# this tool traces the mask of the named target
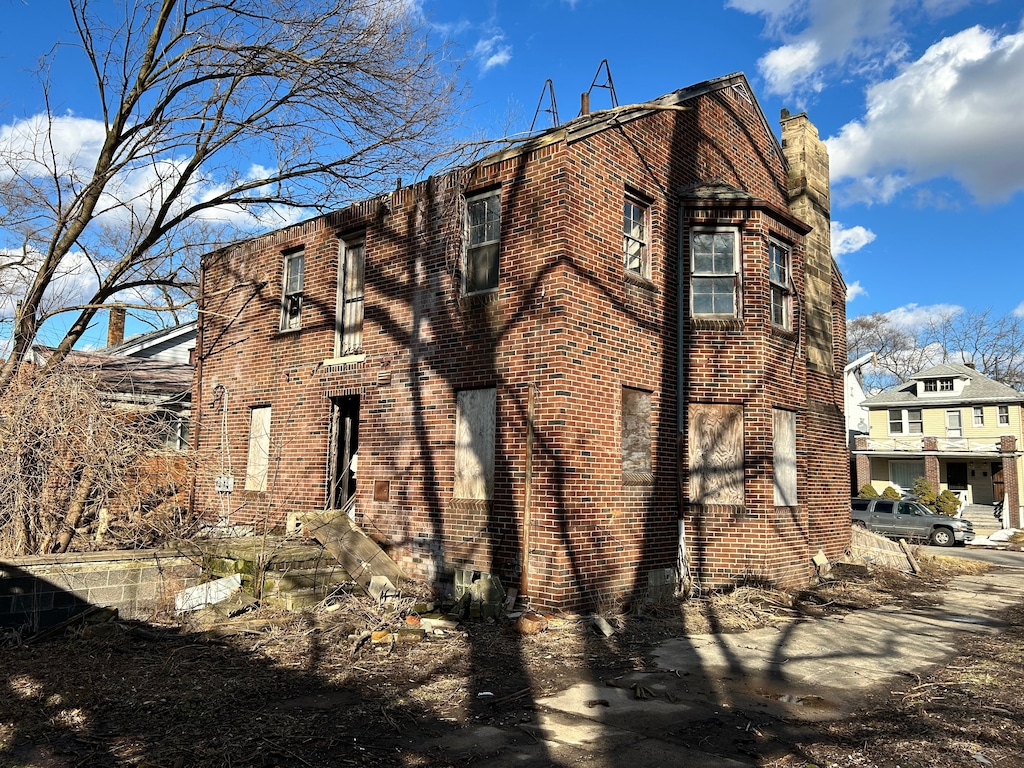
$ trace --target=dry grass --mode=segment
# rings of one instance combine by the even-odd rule
[[[366,631],[404,628],[413,599],[400,603],[401,612],[385,609],[362,597],[345,595],[304,614],[286,614],[261,607],[232,619],[217,618],[184,631],[172,626],[117,623],[87,627],[56,641],[0,648],[0,765],[45,768],[88,765],[213,766],[335,765],[335,756],[345,754],[351,765],[374,766],[417,765],[440,765],[422,744],[458,731],[470,723],[510,727],[533,718],[535,700],[583,679],[606,679],[631,670],[654,669],[650,654],[659,640],[682,635],[745,630],[882,604],[934,599],[928,592],[956,573],[977,573],[974,562],[941,557],[923,559],[929,577],[923,579],[880,568],[867,577],[830,580],[795,594],[753,584],[693,600],[664,602],[608,619],[616,630],[610,638],[595,632],[588,617],[549,615],[547,632],[521,637],[507,624],[472,622],[412,644],[356,642]],[[937,727],[953,703],[961,733],[947,741],[949,750],[971,738],[1024,738],[1019,727],[988,711],[990,726],[981,725],[979,705],[1006,709],[1024,724],[1018,692],[1024,667],[1024,630],[1006,648],[980,645],[941,673],[938,682],[952,681],[948,691],[913,680],[891,701],[872,703],[872,709],[793,745],[789,767],[866,765],[943,766],[962,763],[904,761],[895,754],[864,751],[863,743],[884,722],[895,740],[914,744],[912,731],[896,733],[893,723]]]

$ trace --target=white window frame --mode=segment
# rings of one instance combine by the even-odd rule
[[[923,413],[921,409],[889,409],[887,413],[889,429],[889,435],[918,435],[923,434]],[[894,419],[893,414],[898,414],[900,418]],[[892,428],[897,425],[901,428],[897,430]],[[911,414],[916,414],[916,418],[911,418]],[[915,425],[917,425],[916,431],[911,428]]]
[[[945,411],[946,433],[947,438],[959,438],[963,436],[963,421],[960,409],[950,409]]]
[[[998,416],[997,420],[999,426],[1009,426],[1010,422],[1009,411],[1009,406],[1001,405],[997,407]]]
[[[623,206],[623,255],[625,272],[637,275],[646,279],[650,279],[650,244],[649,240],[650,224],[650,206],[634,196],[626,195]]]
[[[464,295],[484,294],[496,291],[499,285],[501,218],[501,195],[499,189],[471,196],[466,198],[465,220],[465,230],[462,278]],[[488,278],[485,284],[477,285],[475,276],[476,270],[470,267],[485,258],[491,261]]]
[[[283,286],[280,331],[286,331],[302,329],[302,311],[304,280],[304,249],[298,249],[284,254],[282,281]]]
[[[740,316],[740,231],[734,227],[712,228],[692,228],[690,239],[691,285],[690,295],[691,311],[694,317],[709,317],[736,318]],[[732,238],[732,262],[730,269],[725,264],[715,265],[716,240],[727,235]],[[700,240],[711,236],[711,244],[710,263],[698,253],[697,245]],[[731,308],[727,311],[715,311],[723,308],[717,303],[727,295],[731,296]],[[704,300],[697,297],[710,297],[711,307],[704,307]],[[722,288],[726,285],[731,286],[731,293]],[[697,289],[710,286],[710,291]]]
[[[973,409],[973,427],[984,427],[984,408],[975,406]]]
[[[266,491],[271,447],[270,440],[271,408],[270,404],[250,407],[250,415],[248,450],[245,481],[245,491]]]
[[[778,241],[770,240],[768,247],[768,266],[770,290],[770,312],[772,325],[789,330],[791,326],[791,309],[790,278],[792,248]],[[781,264],[776,263],[781,260]]]
[[[335,340],[335,357],[357,354],[363,350],[363,326],[365,315],[365,268],[366,248],[365,237],[359,236],[341,242],[339,248],[339,264]]]

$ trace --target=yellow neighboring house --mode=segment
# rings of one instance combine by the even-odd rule
[[[854,448],[856,489],[870,482],[879,493],[890,485],[908,492],[916,478],[926,476],[939,492],[948,489],[956,493],[965,504],[989,505],[1004,500],[1004,526],[1023,528],[1021,482],[1024,477],[1024,433],[1024,393],[986,377],[969,365],[942,364],[913,375],[908,381],[865,400],[863,406],[869,410],[869,435],[856,437]]]

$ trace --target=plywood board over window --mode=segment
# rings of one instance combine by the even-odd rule
[[[741,405],[691,404],[689,410],[688,449],[690,464],[690,502],[699,505],[742,505],[744,501],[743,466],[743,410]]]
[[[245,486],[245,490],[256,491],[265,491],[267,487],[267,478],[269,465],[271,406],[258,406],[250,409],[250,423]]]
[[[796,416],[793,412],[780,409],[773,409],[773,452],[774,506],[793,507],[797,506],[796,427]]]
[[[489,500],[493,499],[496,392],[494,388],[459,391],[457,397],[454,499]]]
[[[633,388],[622,387],[622,426],[621,441],[623,481],[628,484],[649,483],[653,481],[652,468],[651,435],[651,393]]]

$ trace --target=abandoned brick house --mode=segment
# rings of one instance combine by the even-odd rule
[[[194,417],[196,443],[204,464],[195,499],[207,516],[232,524],[284,526],[290,513],[342,508],[411,575],[443,582],[457,568],[491,572],[538,605],[579,609],[672,587],[680,577],[719,586],[754,576],[787,585],[807,582],[819,548],[834,559],[849,542],[848,461],[842,408],[846,289],[830,254],[828,156],[807,116],[783,114],[781,147],[741,73],[683,88],[651,102],[587,114],[474,164],[210,254],[204,260]]]

